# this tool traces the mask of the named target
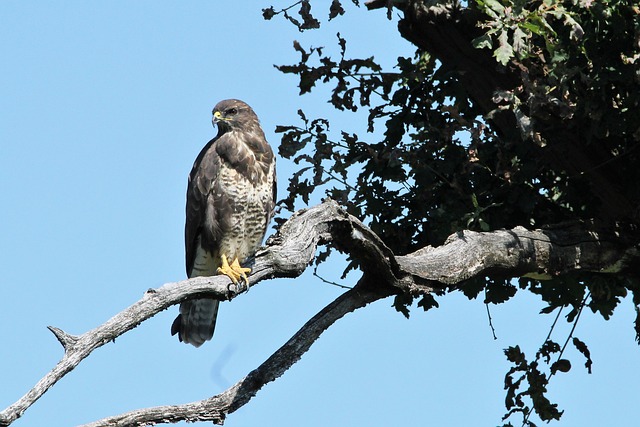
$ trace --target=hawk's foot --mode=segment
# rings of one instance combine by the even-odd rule
[[[247,274],[251,272],[251,268],[245,268],[240,265],[237,256],[230,265],[227,258],[223,253],[222,258],[222,265],[217,270],[218,273],[223,274],[227,276],[231,279],[233,283],[237,285],[239,283],[239,279],[242,279],[246,285],[248,290],[249,286],[249,282],[247,276]]]

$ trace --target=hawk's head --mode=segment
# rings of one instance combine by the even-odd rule
[[[259,127],[259,121],[257,116],[250,106],[242,101],[235,99],[230,99],[219,102],[212,111],[213,115],[212,123],[216,125],[221,133],[232,130],[252,131],[254,127]]]

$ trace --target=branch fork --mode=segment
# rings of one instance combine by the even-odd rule
[[[93,422],[84,426],[136,426],[183,421],[211,421],[221,425],[227,416],[245,404],[266,384],[276,379],[297,362],[326,329],[345,315],[377,300],[399,293],[415,295],[428,294],[435,290],[441,291],[452,285],[458,286],[471,277],[496,273],[513,277],[531,274],[553,275],[575,271],[596,271],[604,273],[619,273],[638,263],[639,251],[621,240],[614,234],[598,234],[575,227],[530,231],[521,227],[484,233],[462,231],[450,236],[443,246],[427,247],[403,256],[396,256],[375,233],[332,200],[327,199],[320,205],[296,212],[256,255],[249,279],[254,286],[263,280],[278,277],[297,277],[311,264],[319,244],[329,244],[346,253],[357,263],[363,274],[357,284],[328,305],[311,319],[288,341],[262,364],[225,392],[203,400],[186,404],[146,408]],[[9,426],[50,388],[96,349],[120,336],[161,311],[188,299],[206,296],[230,301],[246,288],[233,286],[226,275],[196,278],[165,284],[159,288],[146,291],[142,298],[101,325],[78,336],[71,335],[56,327],[48,327],[66,351],[58,364],[21,398],[0,413],[0,426]]]

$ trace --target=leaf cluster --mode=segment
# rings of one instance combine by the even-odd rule
[[[320,81],[333,84],[330,101],[336,109],[352,111],[367,107],[369,139],[376,132],[383,134],[368,142],[356,134],[342,128],[336,136],[329,135],[329,122],[323,118],[310,119],[302,112],[298,112],[303,125],[278,126],[276,132],[283,133],[279,153],[302,167],[290,180],[289,193],[282,203],[292,210],[296,200],[307,201],[311,192],[323,187],[327,194],[347,207],[352,214],[367,221],[369,226],[397,253],[404,253],[428,244],[441,244],[448,235],[462,229],[486,230],[551,219],[551,214],[562,219],[564,209],[552,200],[551,192],[545,186],[552,187],[555,183],[553,175],[546,177],[539,165],[527,163],[527,147],[503,143],[484,121],[455,76],[445,72],[431,55],[419,52],[412,58],[399,57],[394,71],[384,72],[373,56],[365,59],[346,58],[346,40],[338,36],[341,57],[337,61],[325,55],[323,48],[303,49],[297,41],[293,47],[302,55],[299,64],[278,66],[282,72],[298,75],[301,94],[307,93]]]
[[[298,28],[300,32],[310,29],[319,28],[321,24],[319,20],[315,18],[311,12],[311,0],[300,0],[283,9],[277,10],[272,6],[262,9],[263,17],[266,20],[270,20],[278,15],[282,15],[285,19]],[[340,15],[344,15],[345,11],[340,0],[332,0],[329,10],[329,15],[328,19],[331,20]],[[298,18],[289,11],[297,6],[300,6],[297,12]],[[351,0],[356,6],[360,4],[358,0]]]
[[[517,346],[508,347],[504,352],[509,362],[513,365],[505,376],[504,386],[506,391],[505,406],[508,411],[503,418],[503,421],[518,413],[522,414],[524,426],[536,427],[534,423],[529,420],[531,414],[536,413],[542,421],[559,420],[562,415],[563,411],[559,410],[557,404],[551,402],[547,396],[548,387],[551,377],[557,373],[568,373],[571,369],[571,362],[563,356],[567,343],[562,347],[556,342],[548,338],[540,347],[536,353],[534,360],[529,362],[524,352]],[[586,359],[585,368],[591,373],[592,362],[590,352],[586,344],[574,336],[570,341],[575,348]],[[510,422],[502,427],[513,426]]]
[[[638,216],[631,210],[640,201],[638,189],[625,183],[639,179],[638,168],[632,166],[639,160],[640,124],[640,8],[635,1],[615,0],[600,2],[585,0],[560,1],[556,0],[529,1],[519,0],[477,0],[470,6],[484,15],[478,24],[485,32],[471,41],[477,49],[490,49],[496,61],[508,71],[520,75],[521,85],[500,92],[496,98],[502,109],[513,112],[524,142],[532,142],[550,152],[567,154],[572,158],[549,162],[556,176],[557,185],[549,189],[557,204],[573,209],[574,215],[593,218],[598,216],[610,221]],[[607,206],[599,206],[603,198],[593,192],[608,191],[619,193],[620,205],[605,214]],[[593,179],[597,174],[609,188],[596,188]]]

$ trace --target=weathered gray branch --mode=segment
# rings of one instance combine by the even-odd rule
[[[530,231],[521,227],[484,233],[464,231],[453,235],[440,247],[427,247],[406,256],[395,256],[371,230],[332,201],[328,200],[318,206],[295,213],[268,242],[268,246],[257,254],[250,279],[254,285],[262,280],[275,277],[295,277],[301,274],[313,259],[318,245],[330,243],[350,256],[359,266],[364,274],[355,287],[338,298],[305,324],[290,340],[259,367],[229,389],[219,395],[194,403],[144,409],[95,422],[90,426],[122,426],[169,422],[206,420],[222,423],[227,415],[248,402],[265,384],[278,378],[305,353],[325,329],[346,314],[373,301],[397,293],[426,294],[445,285],[458,284],[472,277],[497,273],[504,276],[534,275],[539,278],[576,271],[619,273],[638,263],[639,251],[613,234],[596,234],[575,226]],[[113,340],[164,309],[187,299],[206,295],[221,299],[231,299],[244,289],[237,289],[223,276],[197,278],[166,284],[159,288],[148,290],[140,300],[116,315],[102,325],[79,336],[72,336],[57,328],[49,327],[66,350],[60,362],[23,397],[0,413],[0,426],[8,426],[19,417],[56,382],[73,369],[95,349]]]
[[[268,247],[257,254],[250,281],[254,285],[266,278],[279,277],[294,277],[302,273],[313,259],[318,244],[335,241],[337,245],[351,250],[354,259],[362,258],[362,264],[374,261],[375,268],[388,263],[392,255],[370,231],[356,219],[348,215],[333,201],[328,201],[318,207],[300,211],[293,215],[276,236],[270,239]],[[113,340],[159,312],[186,299],[207,295],[223,300],[233,299],[242,289],[236,289],[225,276],[200,277],[173,283],[168,283],[157,289],[148,290],[143,298],[96,328],[78,336],[73,336],[55,327],[49,327],[63,346],[65,353],[57,365],[20,399],[0,413],[0,426],[8,426],[19,417],[54,384],[68,373],[97,348]],[[390,258],[380,259],[385,250]]]
[[[562,227],[536,230],[531,231],[521,227],[491,232],[462,231],[449,237],[444,245],[436,248],[427,247],[405,256],[395,257],[402,271],[418,278],[448,284],[456,284],[475,276],[497,273],[510,277],[519,277],[526,276],[545,279],[571,272],[621,273],[630,269],[638,260],[640,253],[637,247],[631,246],[614,234],[605,234],[586,230],[576,225]]]
[[[227,416],[244,405],[266,384],[278,378],[301,357],[328,327],[346,314],[391,294],[387,291],[376,289],[367,289],[363,286],[357,286],[339,297],[311,319],[285,344],[256,369],[229,389],[220,394],[207,399],[182,405],[163,406],[137,410],[84,425],[80,427],[135,426],[139,426],[163,422],[194,421],[212,421],[217,424],[222,424]]]

